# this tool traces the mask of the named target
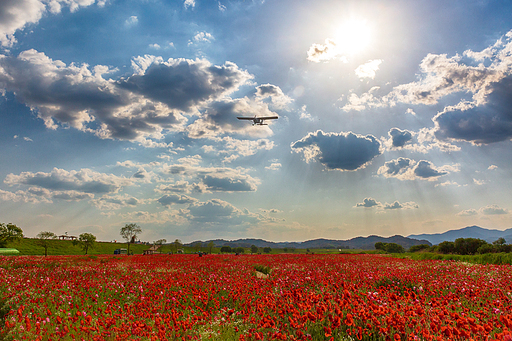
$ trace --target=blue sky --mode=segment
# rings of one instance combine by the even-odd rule
[[[357,236],[434,233],[471,225],[500,229],[511,228],[512,139],[512,3],[480,0],[428,1],[280,1],[36,0],[9,0],[0,2],[0,221],[16,223],[30,238],[42,231],[75,235],[88,231],[102,240],[120,240],[119,231],[127,222],[142,226],[141,240],[180,239],[185,242],[218,238],[234,239],[248,237],[279,241],[300,241],[317,238],[349,239]],[[241,116],[280,116],[266,126],[254,126],[235,117]]]

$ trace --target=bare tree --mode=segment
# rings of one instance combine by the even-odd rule
[[[53,240],[57,238],[57,236],[55,233],[47,231],[41,231],[36,237],[38,240],[38,244],[43,247],[44,247],[45,251],[45,256],[47,256],[47,250],[51,243],[50,244],[50,240]]]
[[[123,238],[127,241],[127,252],[129,256],[130,254],[130,244],[135,242],[136,236],[142,232],[142,231],[141,227],[136,224],[132,223],[131,224],[127,224],[122,228],[121,229],[120,233]]]
[[[210,254],[211,254],[213,249],[215,245],[213,241],[210,241],[207,246],[208,249]]]
[[[159,253],[162,253],[163,247],[163,245],[168,241],[165,239],[160,239],[154,242],[155,247],[156,246],[159,246]]]

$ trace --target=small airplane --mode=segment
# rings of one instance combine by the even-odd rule
[[[258,117],[257,116],[251,117],[241,116],[243,117],[236,117],[240,120],[251,120],[253,121],[253,125],[269,125],[265,123],[264,124],[264,120],[274,119],[278,119],[278,116],[274,116]]]

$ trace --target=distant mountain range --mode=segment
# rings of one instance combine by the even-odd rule
[[[490,243],[502,237],[506,240],[507,243],[512,243],[512,228],[503,231],[492,229],[488,229],[477,226],[471,226],[456,230],[450,230],[443,233],[410,235],[406,237],[398,235],[390,237],[381,237],[373,235],[366,237],[358,237],[347,240],[319,239],[310,240],[302,242],[276,242],[266,241],[262,239],[247,239],[229,240],[219,239],[204,241],[199,241],[205,246],[212,241],[216,247],[226,246],[235,247],[249,247],[252,245],[262,248],[267,247],[279,249],[287,248],[306,249],[354,249],[373,250],[375,243],[379,242],[388,243],[395,243],[401,245],[406,249],[414,245],[426,244],[429,245],[435,245],[445,241],[454,241],[458,238],[476,238],[485,240]],[[190,246],[198,242],[196,241],[185,245]]]
[[[373,235],[366,237],[358,237],[348,240],[315,239],[302,242],[272,242],[259,239],[240,239],[231,241],[222,239],[210,240],[201,243],[205,246],[212,241],[216,247],[226,246],[235,247],[248,247],[254,245],[260,248],[268,247],[278,249],[288,248],[305,249],[316,249],[320,248],[325,249],[356,249],[373,250],[375,243],[379,242],[388,243],[395,243],[401,245],[406,249],[407,249],[414,245],[425,244],[432,245],[428,240],[418,240],[397,235],[390,237],[381,237]],[[196,241],[185,245],[190,246],[198,242]]]
[[[450,230],[446,232],[442,233],[432,234],[427,234],[409,235],[408,238],[417,239],[422,239],[427,240],[434,245],[438,244],[444,241],[454,241],[458,238],[475,238],[482,239],[490,243],[502,237],[506,240],[507,243],[512,243],[512,228],[503,231],[499,230],[492,229],[488,229],[477,226],[471,226],[456,230]]]

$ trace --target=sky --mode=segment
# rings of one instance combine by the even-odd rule
[[[3,0],[0,9],[0,222],[17,224],[29,238],[43,231],[76,236],[87,231],[103,241],[120,240],[120,228],[131,222],[142,227],[142,241],[259,238],[272,241],[302,241],[319,238],[342,239],[373,235],[383,236],[437,233],[472,225],[501,230],[512,227],[512,2],[495,0],[353,0],[244,0],[180,0]],[[268,125],[253,125],[236,117],[275,116],[279,119],[265,121]]]

